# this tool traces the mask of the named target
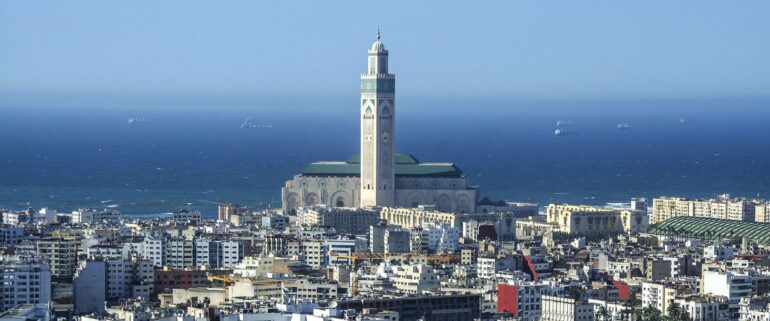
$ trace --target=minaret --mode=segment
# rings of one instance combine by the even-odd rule
[[[395,110],[394,100],[395,92],[395,76],[388,73],[388,52],[380,40],[380,33],[378,29],[376,40],[368,52],[368,71],[361,76],[361,149],[360,153],[361,181],[360,207],[379,206],[394,206],[395,200],[394,152],[393,154]]]

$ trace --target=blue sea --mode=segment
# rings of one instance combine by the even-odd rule
[[[0,102],[0,208],[50,207],[64,213],[80,207],[112,207],[130,216],[157,215],[183,208],[200,209],[207,217],[215,217],[216,202],[235,202],[257,208],[280,205],[280,186],[310,162],[318,160],[344,160],[358,151],[358,109],[356,96],[342,97],[205,98],[124,99],[113,97],[60,101]],[[554,202],[597,204],[628,201],[632,197],[654,197],[663,195],[706,197],[728,192],[734,196],[770,198],[770,100],[757,98],[725,99],[532,101],[402,98],[397,101],[396,151],[412,154],[421,161],[445,161],[457,163],[473,184],[481,186],[481,195],[496,199],[533,202],[543,205]],[[258,128],[240,128],[246,117]],[[627,123],[631,128],[618,129],[620,123]],[[566,135],[553,135],[559,127]]]

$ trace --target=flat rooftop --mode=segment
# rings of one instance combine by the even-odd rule
[[[427,177],[450,178],[459,178],[463,176],[462,172],[457,166],[452,163],[428,163],[420,162],[413,155],[395,154],[394,159],[395,175],[398,177]],[[354,155],[346,161],[324,161],[312,163],[303,169],[300,175],[307,176],[347,176],[356,177],[360,176],[360,155]]]

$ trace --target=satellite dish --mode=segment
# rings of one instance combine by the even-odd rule
[[[336,308],[338,305],[336,301],[332,301],[329,305],[330,308]]]

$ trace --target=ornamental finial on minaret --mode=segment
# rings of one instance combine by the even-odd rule
[[[376,53],[378,52],[382,53],[386,53],[387,51],[381,41],[381,34],[380,29],[378,26],[376,40],[372,45],[370,49],[370,52]]]

